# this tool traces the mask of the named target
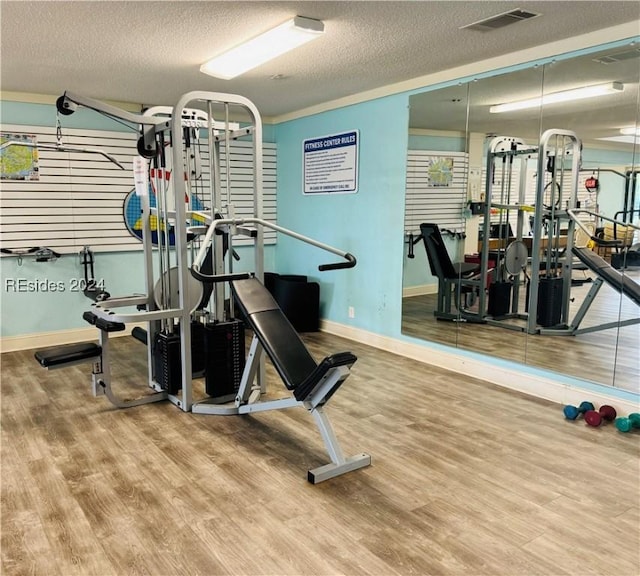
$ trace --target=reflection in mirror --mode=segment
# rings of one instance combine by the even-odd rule
[[[423,276],[420,283],[412,273],[412,259],[405,259],[403,314],[403,332],[411,335],[507,359],[524,362],[526,335],[523,331],[513,332],[496,329],[486,324],[484,314],[488,302],[487,291],[505,270],[497,266],[496,255],[505,249],[500,238],[492,238],[490,247],[493,257],[483,265],[481,255],[484,216],[482,206],[486,180],[487,144],[496,127],[489,112],[489,106],[512,92],[520,93],[524,88],[542,90],[542,68],[532,68],[471,82],[467,91],[469,112],[465,118],[459,108],[457,116],[449,111],[462,86],[456,86],[413,96],[410,100],[410,148],[416,143],[413,135],[420,133],[430,135],[432,140],[427,142],[434,154],[441,152],[434,146],[455,131],[463,131],[458,150],[464,153],[468,176],[461,196],[456,198],[454,190],[445,186],[428,188],[424,192],[435,208],[426,222],[439,226],[443,239],[442,244],[454,265],[456,283],[436,281],[437,274]],[[413,223],[410,212],[412,173],[408,166],[406,230]],[[508,223],[507,215],[497,213],[490,218],[494,226],[489,226],[488,235],[497,230],[502,217],[505,230]],[[535,125],[539,126],[539,117],[528,111]],[[415,252],[414,262],[426,254]],[[442,233],[442,228],[453,230],[455,234]],[[500,187],[499,174],[494,184]],[[507,122],[505,130],[512,131]],[[446,218],[455,218],[453,223]]]
[[[404,236],[406,249],[404,262],[403,283],[402,332],[411,336],[456,346],[460,301],[467,294],[462,294],[458,280],[460,256],[463,252],[464,238],[464,221],[462,213],[467,197],[468,156],[466,149],[466,132],[469,84],[461,84],[410,98],[409,146],[406,185],[405,225]],[[428,119],[447,117],[446,127],[436,125]]]
[[[619,44],[615,47],[493,77],[412,96],[410,100],[410,159],[419,150],[428,162],[408,165],[403,288],[403,332],[409,335],[530,364],[596,382],[639,392],[640,283],[640,180],[637,136],[620,134],[621,129],[637,130],[640,50],[636,46]],[[421,223],[438,224],[450,261],[480,264],[480,278],[462,278],[460,266],[456,282],[443,282],[427,260],[423,238],[419,238]],[[462,200],[455,197],[451,183],[429,181],[429,168],[439,175],[438,161],[453,151],[463,153],[467,166]],[[574,92],[567,100],[555,102],[557,92],[594,85],[605,86],[607,94],[599,98],[583,98]],[[498,105],[539,97],[533,107],[496,111]],[[432,207],[427,214],[413,212],[419,203]],[[417,178],[426,180],[419,188]]]
[[[637,200],[635,177],[637,138],[619,133],[622,128],[636,128],[638,119],[638,87],[640,78],[639,53],[636,46],[628,45],[550,63],[544,66],[544,95],[547,100],[566,90],[599,87],[604,91],[600,97],[572,99],[568,102],[543,104],[541,131],[558,128],[574,131],[583,144],[582,163],[577,183],[575,202],[563,198],[560,209],[574,208],[577,222],[564,220],[561,233],[571,235],[566,241],[567,253],[560,255],[563,276],[570,276],[569,292],[557,297],[569,306],[570,339],[559,339],[549,336],[530,339],[527,351],[527,363],[549,368],[582,378],[608,384],[638,392],[640,383],[640,362],[638,358],[640,327],[639,320],[640,290],[638,266],[629,265],[637,252],[633,245],[639,241]],[[557,350],[557,368],[549,356],[549,350]],[[552,294],[547,294],[548,301],[553,300]]]
[[[490,107],[511,99],[540,97],[542,93],[542,67],[530,68],[480,80],[473,84],[468,126],[470,164],[479,176],[479,183],[469,191],[471,201],[480,200],[479,214],[466,219],[467,235],[474,240],[467,245],[467,254],[475,253],[480,265],[480,275],[483,285],[479,291],[476,307],[477,319],[483,323],[460,324],[459,347],[498,357],[521,362],[525,361],[528,335],[526,330],[528,282],[527,270],[521,265],[526,262],[531,242],[529,214],[518,207],[526,205],[531,193],[527,176],[535,162],[530,141],[537,141],[540,116],[540,104],[524,110],[524,118],[515,123],[512,119],[502,119],[498,122]]]

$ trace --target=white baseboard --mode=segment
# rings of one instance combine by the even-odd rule
[[[375,334],[367,331],[322,319],[320,327],[322,331],[349,339],[424,363],[433,365],[523,393],[562,404],[571,404],[576,405],[585,400],[589,400],[597,406],[604,404],[612,405],[621,416],[634,412],[640,412],[640,399],[637,394],[586,382],[581,387],[580,382],[570,383],[558,381],[569,378],[548,376],[532,373],[533,369],[521,370],[509,367],[497,365],[489,359],[485,361],[459,354]]]
[[[416,296],[438,294],[438,284],[427,284],[425,285],[421,285],[404,288],[402,294],[403,298]]]
[[[97,340],[98,336],[98,330],[94,327],[74,329],[6,337],[0,338],[0,353],[49,347],[80,342]],[[139,326],[146,329],[146,323],[132,323],[127,325],[127,329],[122,331],[110,333],[110,337],[126,336],[131,334],[131,329],[135,326]]]
[[[563,404],[578,404],[586,399],[597,405],[608,404],[613,406],[621,416],[633,412],[640,412],[640,400],[637,394],[586,382],[581,387],[580,382],[570,383],[558,381],[568,378],[548,376],[504,366],[497,365],[489,359],[485,361],[427,346],[375,334],[367,331],[326,320],[321,320],[322,331],[403,356],[427,364],[433,365],[540,398]],[[94,327],[0,338],[0,353],[47,347],[85,341],[97,340],[97,332]],[[111,337],[129,335],[134,326],[146,327],[146,323],[128,324],[125,331],[110,333]]]

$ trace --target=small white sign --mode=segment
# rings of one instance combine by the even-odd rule
[[[356,129],[347,132],[304,140],[303,145],[303,189],[305,194],[354,193],[358,191],[358,165],[359,133]]]

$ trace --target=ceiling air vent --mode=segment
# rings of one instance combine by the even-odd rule
[[[541,16],[538,14],[518,9],[507,12],[503,13],[460,27],[460,29],[470,29],[484,32],[493,30],[507,26],[522,21]]]
[[[597,57],[597,58],[592,59],[596,62],[606,64],[610,64],[628,60],[640,57],[640,48],[630,49]]]

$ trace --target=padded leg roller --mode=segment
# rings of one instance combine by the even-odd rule
[[[98,344],[91,342],[84,342],[86,343],[71,344],[63,346],[48,348],[36,351],[34,355],[35,359],[40,363],[42,367],[49,369],[59,368],[87,362],[101,355],[103,350]]]

